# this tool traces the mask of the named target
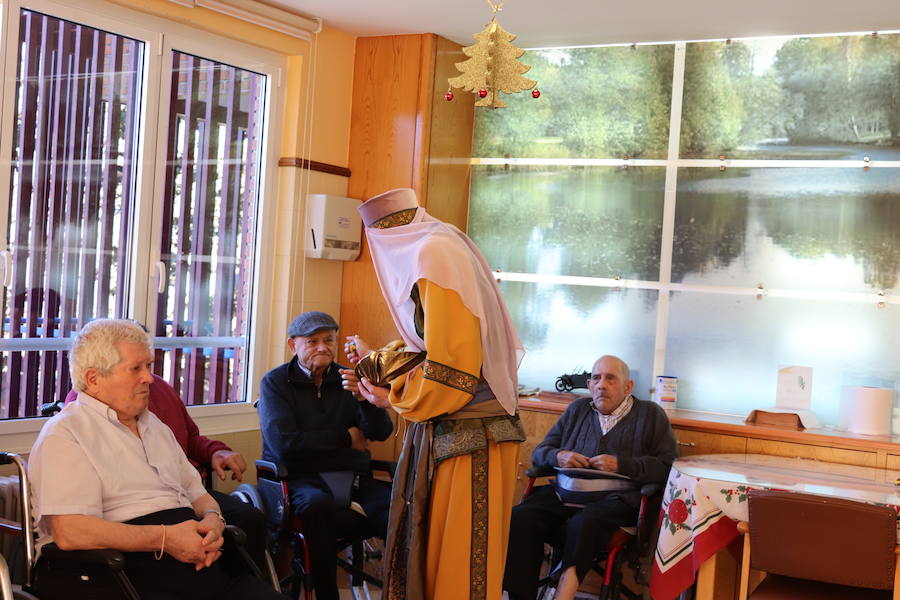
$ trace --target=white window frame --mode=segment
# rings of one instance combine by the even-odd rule
[[[11,151],[14,113],[19,10],[29,9],[137,39],[145,43],[147,50],[143,78],[141,124],[130,272],[129,316],[147,323],[155,317],[157,277],[155,267],[160,255],[159,238],[166,150],[167,99],[171,82],[172,51],[177,50],[264,74],[267,78],[264,151],[260,171],[260,200],[256,220],[253,291],[248,313],[250,319],[244,375],[243,400],[236,403],[187,407],[203,434],[217,434],[258,429],[258,419],[252,403],[258,395],[259,381],[270,365],[268,344],[275,320],[268,307],[272,304],[271,287],[262,283],[272,281],[277,246],[291,242],[277,239],[275,234],[279,197],[277,169],[285,101],[285,91],[282,80],[288,65],[285,55],[193,28],[100,0],[7,0],[2,3],[2,27],[0,37],[4,50],[4,60],[0,61],[2,82],[0,106],[0,189],[9,189]],[[0,420],[1,450],[28,453],[46,418]],[[9,201],[0,202],[0,239],[4,245],[7,234]]]

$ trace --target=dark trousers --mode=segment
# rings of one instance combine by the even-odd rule
[[[126,573],[143,600],[285,600],[284,596],[276,592],[266,583],[245,572],[229,572],[220,558],[209,567],[196,571],[194,565],[180,562],[167,554],[157,561],[152,552],[128,552],[126,556]],[[192,509],[181,508],[162,511],[139,517],[127,522],[138,525],[161,524],[176,524],[195,517]]]
[[[245,546],[247,551],[263,574],[267,572],[265,553],[267,546],[267,528],[265,515],[250,504],[243,502],[236,497],[213,490],[209,492],[220,506],[223,516],[228,524],[235,525],[244,531],[247,536]]]
[[[300,518],[303,532],[309,547],[313,584],[317,600],[335,600],[339,598],[336,580],[336,552],[338,539],[355,538],[382,537],[386,536],[391,487],[389,483],[377,480],[368,475],[360,476],[358,487],[352,494],[353,500],[360,504],[366,512],[367,518],[349,508],[336,506],[331,491],[317,475],[292,479],[288,483],[294,514]]]
[[[623,502],[617,497],[608,497],[580,508],[564,506],[551,486],[541,486],[536,488],[523,502],[513,507],[503,588],[508,591],[511,600],[533,600],[537,594],[537,585],[546,542],[562,550],[562,570],[575,565],[577,578],[582,580],[590,569],[595,557],[605,550],[613,533],[621,526],[633,525],[636,521],[637,509]]]

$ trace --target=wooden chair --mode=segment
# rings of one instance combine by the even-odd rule
[[[891,507],[877,506],[861,502],[780,491],[751,490],[749,497],[749,523],[741,522],[737,527],[744,535],[744,546],[741,570],[740,600],[801,600],[900,599],[900,570],[897,566],[900,547],[896,543],[896,511]],[[751,568],[765,572],[767,577],[748,595]]]

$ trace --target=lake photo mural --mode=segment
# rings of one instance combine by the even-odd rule
[[[529,51],[531,75],[542,83],[540,100],[511,98],[507,110],[477,111],[468,231],[495,270],[527,351],[519,376],[522,383],[552,390],[556,376],[588,368],[601,353],[618,354],[635,368],[637,396],[647,399],[656,374],[679,377],[678,406],[738,414],[774,404],[777,368],[791,364],[813,367],[812,408],[826,424],[836,424],[842,385],[899,386],[900,264],[900,34],[880,34],[756,39],[608,47],[553,48]]]

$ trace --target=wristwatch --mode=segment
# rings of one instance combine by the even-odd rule
[[[206,511],[205,510],[205,514],[209,514],[211,513],[216,515],[221,521],[223,525],[224,526],[228,525],[227,524],[225,519],[220,511],[214,509],[210,509]]]

